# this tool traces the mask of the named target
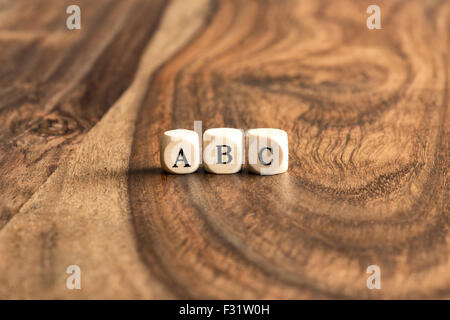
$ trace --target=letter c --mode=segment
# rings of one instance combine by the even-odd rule
[[[263,147],[265,148],[261,148],[258,154],[258,158],[261,163],[266,166],[270,166],[272,164],[273,160],[272,158],[270,161],[271,162],[265,162],[262,158],[262,154],[264,151],[265,150],[269,150],[272,155],[273,153],[272,148],[270,147]]]

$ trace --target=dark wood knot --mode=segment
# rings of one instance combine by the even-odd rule
[[[72,133],[76,130],[78,126],[77,122],[73,119],[65,116],[47,116],[37,120],[31,127],[31,132],[36,135],[47,137],[52,136],[60,136],[67,135]]]

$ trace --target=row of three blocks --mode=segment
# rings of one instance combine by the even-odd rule
[[[251,129],[244,133],[242,130],[231,128],[213,128],[205,131],[203,135],[203,153],[200,147],[201,141],[197,132],[184,129],[165,131],[160,140],[160,158],[162,168],[169,173],[180,174],[186,174],[195,172],[202,162],[206,171],[217,174],[230,174],[239,172],[245,162],[250,172],[265,175],[272,175],[286,172],[288,168],[288,137],[286,132],[278,129],[266,128]]]

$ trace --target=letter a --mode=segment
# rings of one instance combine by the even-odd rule
[[[372,275],[368,277],[366,284],[368,289],[372,290],[373,289],[381,289],[381,274],[380,267],[376,265],[371,265],[367,268],[366,273],[368,273],[368,274],[373,272],[373,274]]]
[[[179,152],[176,160],[174,166],[173,164],[173,168],[178,168],[177,164],[179,161],[183,161],[185,164],[184,168],[185,167],[190,167],[190,166],[184,154],[184,152],[182,148],[181,148]],[[180,156],[182,157],[180,160]]]
[[[381,29],[381,11],[379,6],[377,5],[371,5],[367,8],[366,13],[368,14],[372,14],[372,15],[368,17],[366,22],[367,28],[371,30],[376,29]]]
[[[81,270],[79,266],[77,265],[71,265],[67,268],[66,273],[68,274],[72,274],[67,278],[66,283],[66,285],[67,289],[71,290],[76,289],[81,289]]]
[[[66,12],[68,14],[72,14],[67,18],[66,22],[66,25],[69,30],[80,29],[81,29],[81,11],[79,6],[77,5],[71,5],[67,7]]]

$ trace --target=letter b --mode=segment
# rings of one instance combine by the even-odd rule
[[[231,154],[232,149],[231,146],[227,145],[217,145],[217,163],[215,164],[230,164],[233,158]],[[223,160],[223,156],[227,156],[227,160],[225,161]],[[226,148],[227,152],[223,152],[223,148]]]

